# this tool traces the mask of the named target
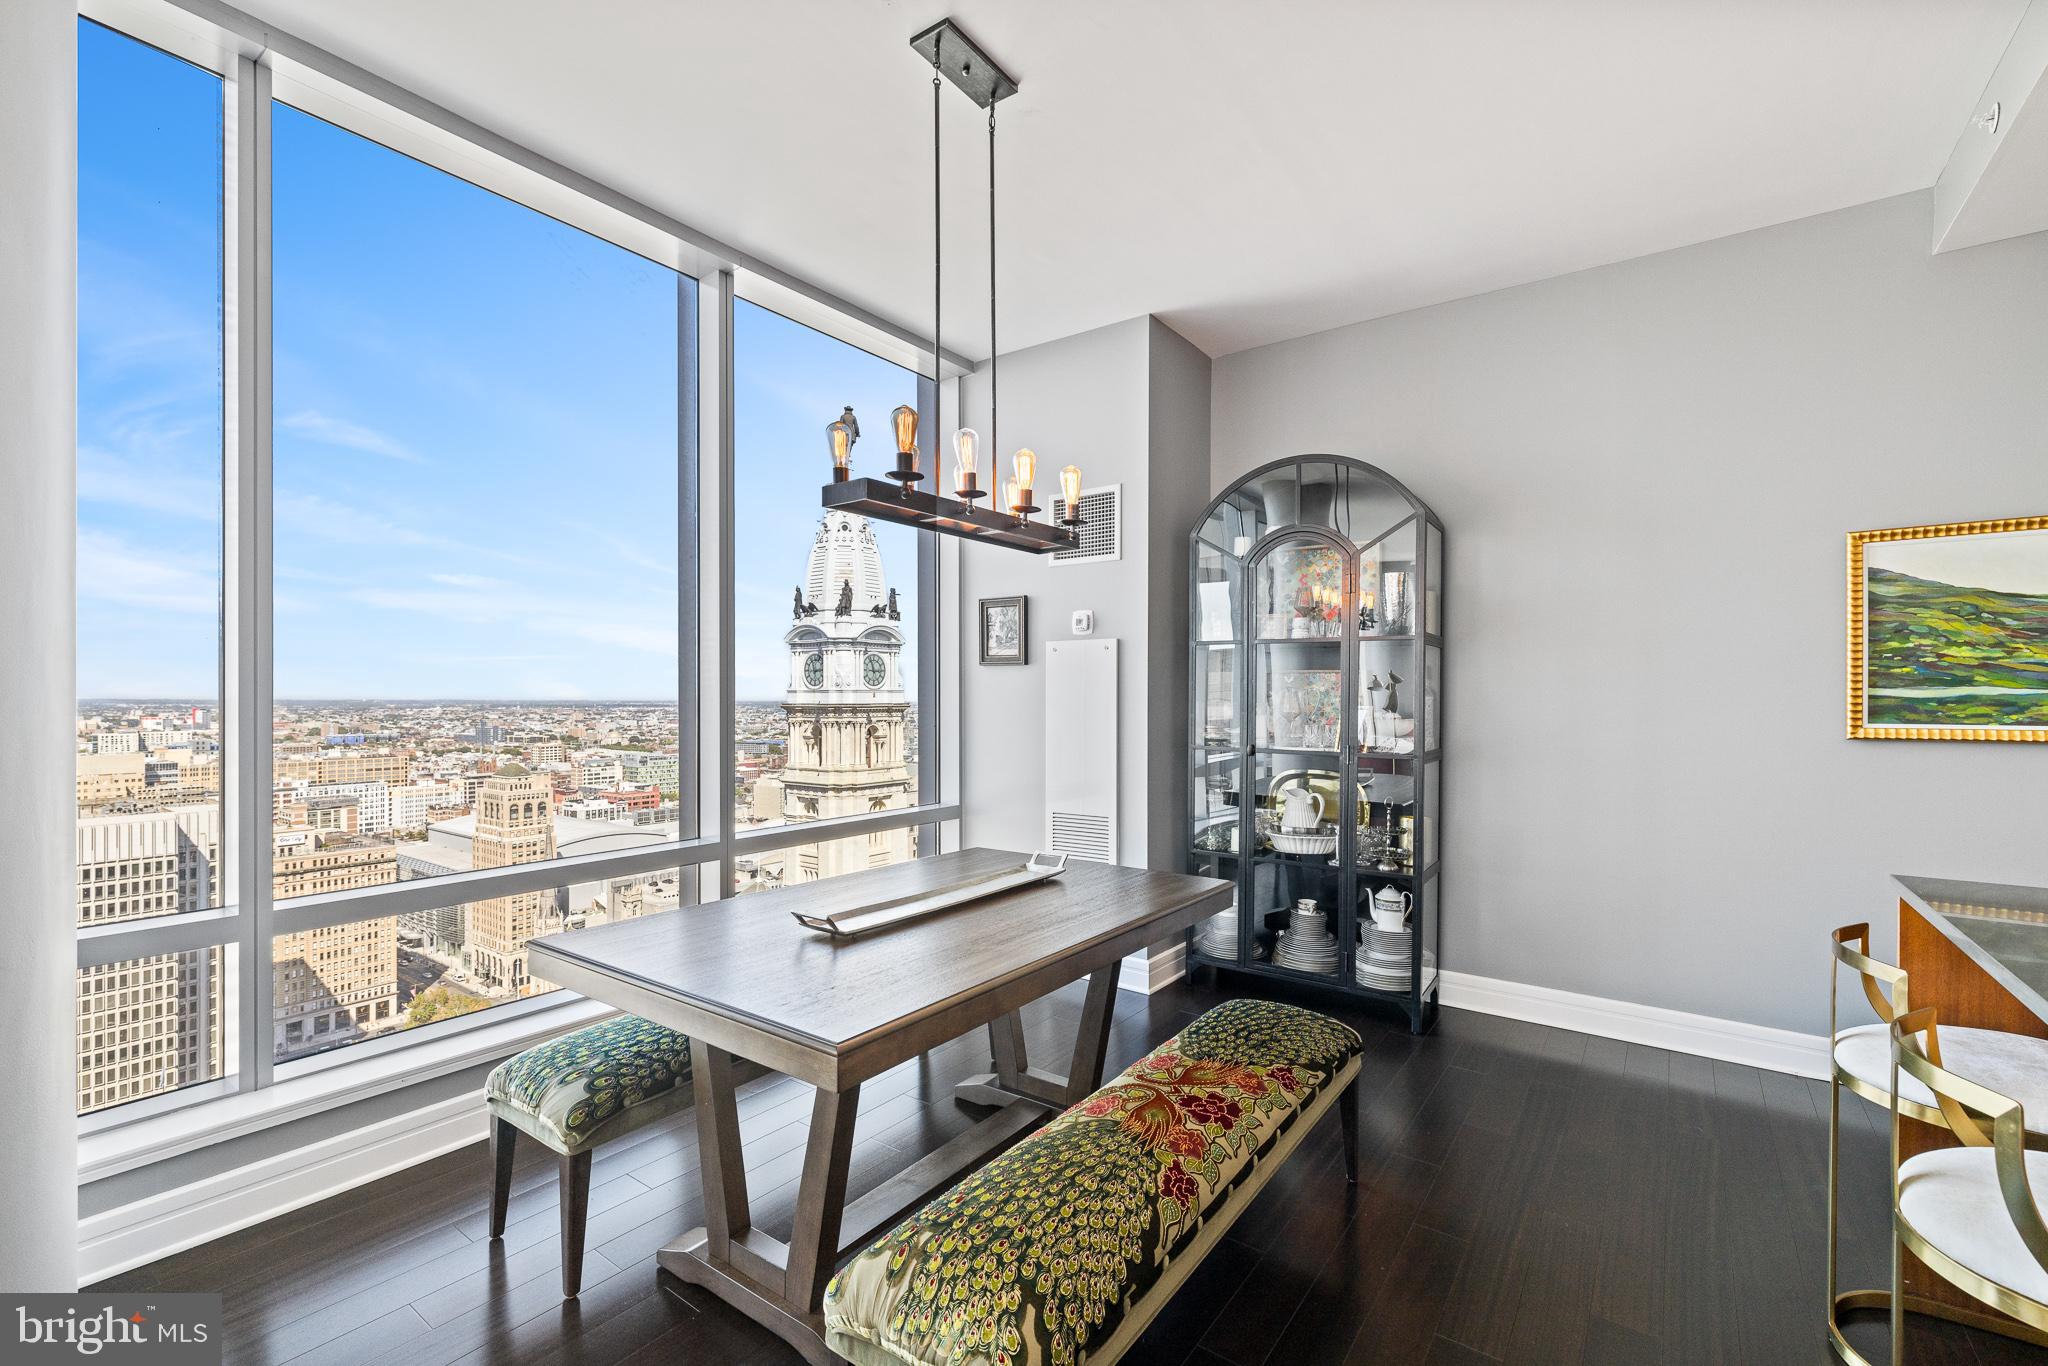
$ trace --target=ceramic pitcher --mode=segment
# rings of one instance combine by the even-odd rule
[[[1324,802],[1321,795],[1305,787],[1298,786],[1287,788],[1283,795],[1282,829],[1289,833],[1312,833],[1318,829],[1324,812]]]

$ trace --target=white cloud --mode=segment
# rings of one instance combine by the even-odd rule
[[[534,621],[535,626],[601,644],[613,645],[662,657],[676,657],[679,636],[672,624],[640,623],[620,621],[595,621],[564,618]]]
[[[354,546],[414,547],[444,551],[459,559],[484,558],[537,569],[548,568],[542,561],[493,546],[473,545],[451,538],[414,529],[384,515],[315,494],[281,490],[272,496],[278,530]],[[280,536],[280,556],[294,549]],[[288,572],[285,560],[280,560],[279,574]],[[289,570],[310,577],[315,571]]]
[[[152,555],[128,545],[120,536],[81,528],[77,541],[77,589],[79,598],[195,615],[218,616],[219,603],[218,567],[197,557]]]
[[[219,483],[182,474],[167,466],[149,468],[97,446],[80,446],[77,456],[77,496],[80,501],[127,507],[147,512],[218,522],[222,515],[222,492]]]
[[[409,463],[418,463],[420,458],[400,442],[382,432],[313,410],[303,410],[277,420],[278,429],[294,432],[319,443],[359,451]]]
[[[484,586],[429,589],[365,587],[344,595],[353,601],[379,610],[410,612],[462,624],[506,628],[506,634],[537,632],[674,659],[679,645],[672,610],[663,599],[640,604],[613,600],[602,604],[569,599],[495,580],[481,580]],[[477,577],[432,575],[434,579]]]

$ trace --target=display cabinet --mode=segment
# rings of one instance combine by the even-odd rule
[[[1198,520],[1190,539],[1190,869],[1236,883],[1236,904],[1190,932],[1193,966],[1308,983],[1397,1006],[1419,1033],[1435,1016],[1441,921],[1444,559],[1442,525],[1432,510],[1397,480],[1365,462],[1333,456],[1300,456],[1265,465],[1219,496]]]

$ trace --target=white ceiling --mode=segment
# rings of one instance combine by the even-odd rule
[[[1004,350],[1152,312],[1214,355],[1923,188],[1935,182],[2027,0],[1297,0],[1282,6],[1225,0],[510,0],[238,0],[243,9],[920,333],[930,331],[930,76],[906,40],[949,12],[1022,83],[999,109]],[[947,345],[974,358],[986,355],[983,115],[947,86]]]

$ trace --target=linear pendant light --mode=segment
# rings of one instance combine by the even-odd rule
[[[834,478],[822,491],[823,507],[857,512],[867,517],[1041,554],[1074,547],[1079,543],[1081,472],[1070,464],[1060,472],[1064,516],[1057,522],[1033,521],[1037,456],[1023,447],[1013,457],[1012,478],[1003,482],[1001,509],[977,506],[991,491],[980,487],[981,442],[978,433],[964,425],[953,434],[956,486],[952,497],[915,488],[924,478],[917,441],[918,413],[907,405],[894,410],[895,463],[883,479],[853,477],[850,456],[859,431],[850,409],[827,428]],[[942,75],[989,114],[990,425],[991,457],[996,433],[995,105],[1019,86],[948,18],[912,37],[911,46],[931,61],[933,95],[934,275],[934,394],[940,377],[941,265],[940,95]],[[935,411],[931,427],[941,428]]]

